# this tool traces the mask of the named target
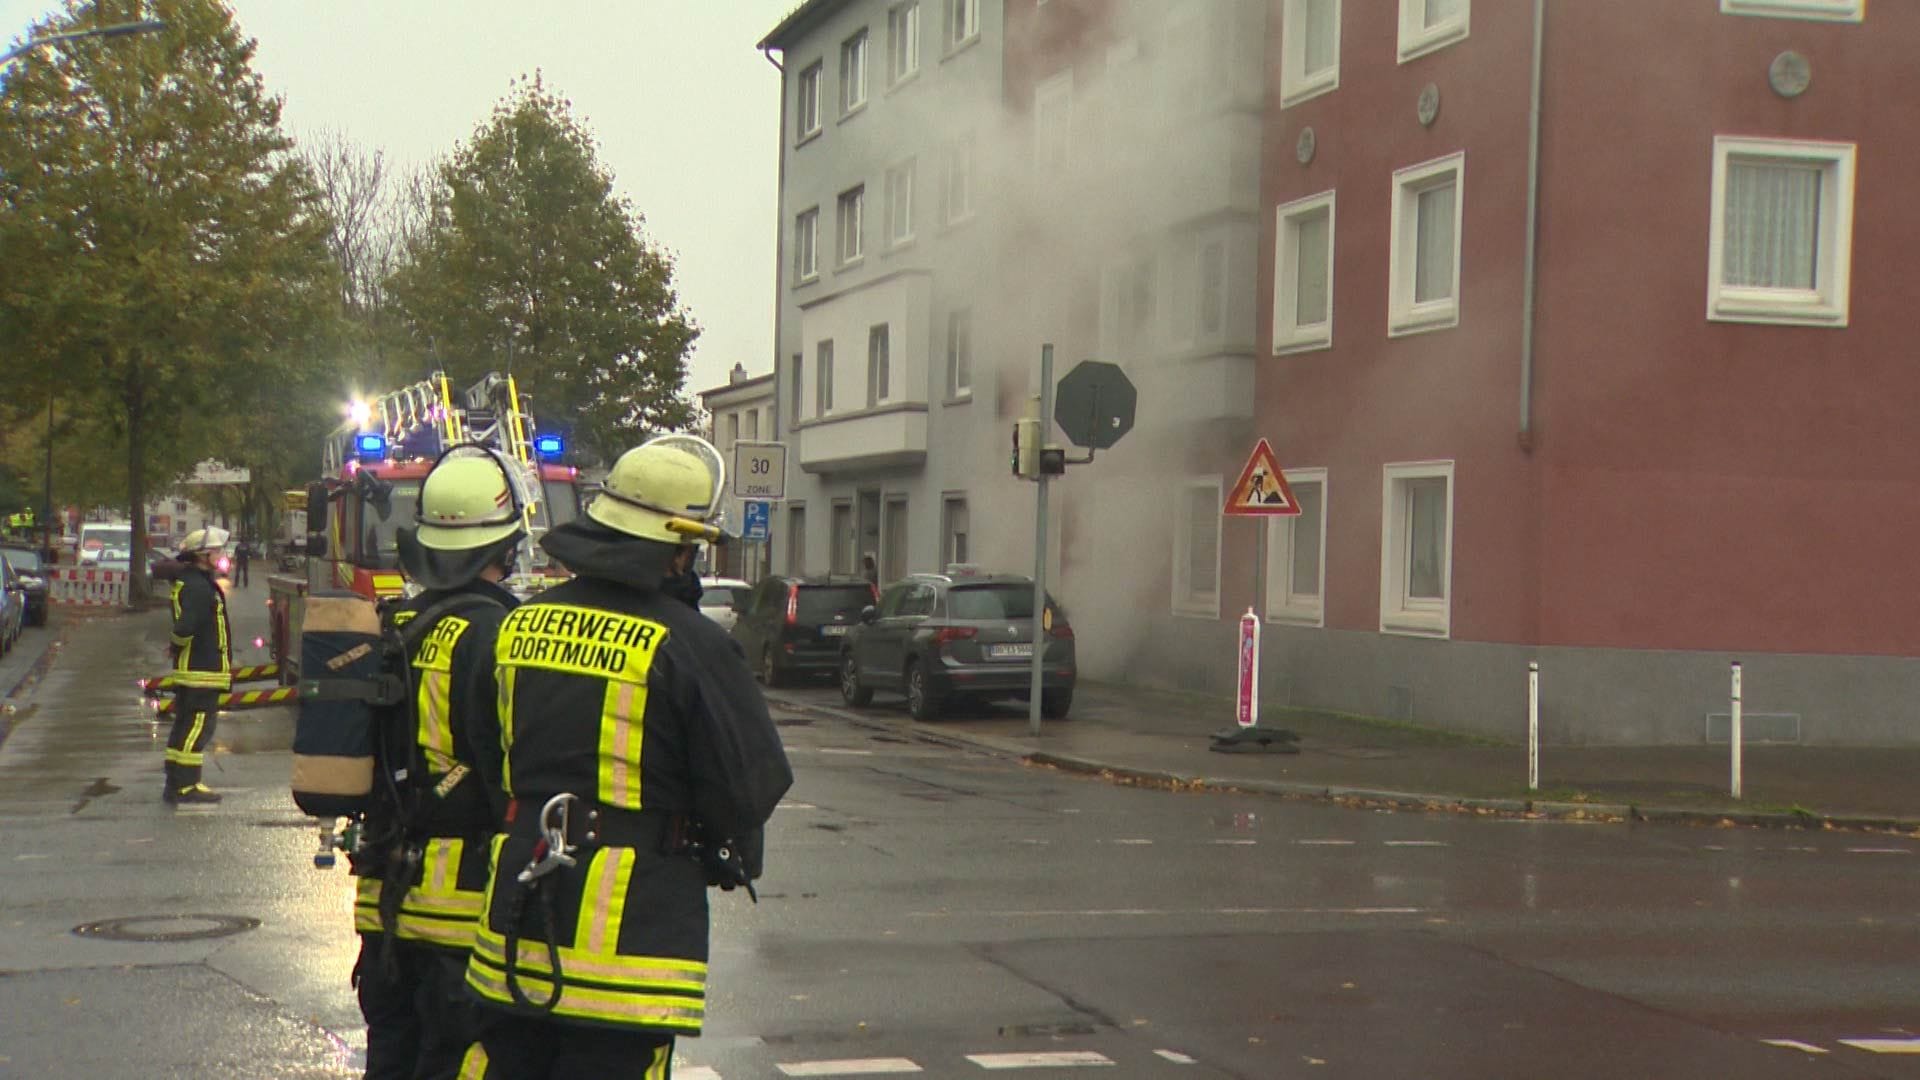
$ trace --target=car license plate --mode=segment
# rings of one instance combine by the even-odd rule
[[[850,627],[843,625],[828,625],[820,628],[820,633],[824,636],[845,636],[848,632]]]
[[[995,644],[988,646],[988,655],[992,658],[1030,658],[1033,654],[1032,644]]]

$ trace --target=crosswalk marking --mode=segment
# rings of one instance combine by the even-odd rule
[[[1309,846],[1353,846],[1356,842],[1350,839],[1300,839],[1293,842],[1298,845]]]
[[[1908,855],[1912,853],[1910,849],[1882,847],[1847,847],[1846,852],[1852,854],[1883,854]]]
[[[967,1059],[983,1068],[993,1070],[1114,1065],[1113,1061],[1096,1052],[1088,1051],[1011,1053],[966,1055]]]
[[[1766,1044],[1784,1048],[1798,1050],[1810,1054],[1825,1054],[1830,1052],[1824,1048],[1792,1039],[1762,1039],[1761,1041]]]
[[[1390,847],[1444,847],[1448,846],[1447,842],[1431,840],[1388,840],[1383,843]]]
[[[722,1080],[721,1075],[710,1067],[704,1066],[684,1066],[676,1063],[673,1068],[674,1075],[680,1080]]]
[[[1866,1038],[1849,1038],[1837,1040],[1840,1044],[1869,1052],[1884,1054],[1920,1054],[1920,1038],[1890,1038],[1868,1037]]]
[[[1165,1049],[1157,1049],[1154,1054],[1164,1059],[1179,1064],[1198,1064],[1197,1059],[1179,1052]]]
[[[818,1061],[794,1063],[780,1063],[776,1066],[783,1075],[795,1077],[827,1077],[908,1074],[922,1072],[921,1066],[910,1060],[902,1058],[877,1058]]]

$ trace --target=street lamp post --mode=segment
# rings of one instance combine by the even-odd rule
[[[0,56],[0,67],[32,49],[79,39],[99,37],[113,37],[160,31],[167,25],[161,20],[144,20],[53,34],[29,40]]]
[[[34,49],[80,39],[117,37],[162,31],[167,26],[163,20],[150,19],[57,33],[30,39],[0,55],[0,69],[20,56]],[[54,426],[54,399],[50,391],[49,397],[42,512],[42,527],[46,540],[47,556],[51,562],[57,557],[56,541],[53,528],[52,469]]]

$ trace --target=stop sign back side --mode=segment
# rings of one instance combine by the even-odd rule
[[[1077,446],[1094,449],[1110,449],[1134,426],[1137,391],[1121,369],[1113,363],[1087,360],[1077,365],[1060,382],[1056,388],[1054,418],[1065,435]]]

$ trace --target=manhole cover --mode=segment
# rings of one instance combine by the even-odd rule
[[[123,941],[154,943],[179,942],[224,937],[257,928],[261,921],[255,918],[227,915],[182,914],[126,917],[83,924],[72,929],[77,936]]]

